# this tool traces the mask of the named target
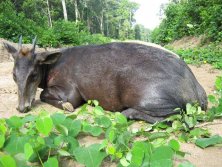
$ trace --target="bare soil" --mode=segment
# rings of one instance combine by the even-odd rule
[[[25,115],[20,113],[16,110],[17,104],[17,89],[15,84],[12,78],[12,73],[13,63],[9,57],[1,57],[2,51],[0,54],[0,118],[8,118],[15,115],[23,116]],[[188,153],[185,158],[197,167],[222,167],[222,146],[212,147],[204,149],[204,150],[197,147],[193,144],[189,143],[182,143],[182,150]],[[199,67],[194,66],[190,66],[190,67],[198,80],[204,88],[208,94],[213,94],[214,88],[214,83],[217,76],[222,75],[222,71],[216,70],[209,65],[206,64]],[[60,110],[46,103],[40,102],[39,97],[39,93],[41,90],[39,89],[37,94],[35,107],[33,109],[30,113],[35,114],[41,109],[45,109],[51,112],[56,112]],[[211,123],[206,123],[205,127],[209,129],[212,134],[218,134],[222,136],[222,120],[216,120]],[[81,144],[87,145],[91,143],[98,143],[99,139],[92,137],[88,136],[81,139]],[[83,166],[73,162],[69,161],[65,161],[62,166],[79,166]],[[103,166],[111,167],[110,166],[114,167],[116,164],[104,163]]]

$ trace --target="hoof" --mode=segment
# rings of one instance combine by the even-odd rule
[[[68,102],[62,102],[61,104],[63,108],[65,111],[74,112],[74,109],[72,104]]]

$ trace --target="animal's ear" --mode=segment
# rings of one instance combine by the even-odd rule
[[[57,51],[55,52],[45,52],[38,54],[37,53],[36,59],[39,64],[52,64],[56,62],[62,54],[61,52]]]
[[[17,52],[17,49],[16,49],[11,45],[7,43],[3,42],[4,47],[6,48],[8,52],[12,54],[13,58],[15,58],[14,54]]]

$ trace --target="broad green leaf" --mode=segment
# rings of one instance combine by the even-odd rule
[[[35,115],[27,115],[22,119],[23,123],[32,122],[34,122],[36,120],[37,116]]]
[[[39,132],[47,136],[48,136],[50,132],[51,132],[53,127],[53,123],[52,120],[48,114],[42,113],[44,114],[40,114],[40,115],[36,120],[36,127]]]
[[[94,111],[95,115],[99,116],[100,115],[104,115],[104,111],[102,107],[100,106],[95,106],[93,109],[93,113]]]
[[[190,131],[190,137],[196,138],[203,137],[209,137],[210,135],[209,131],[205,129],[200,128],[196,128]]]
[[[44,164],[44,167],[59,167],[58,161],[56,157],[51,157],[53,158],[49,158]]]
[[[24,151],[24,144],[28,142],[29,138],[29,136],[17,136],[13,134],[14,135],[11,135],[5,144],[4,150],[11,154],[12,155],[14,155],[18,153],[23,153]]]
[[[169,141],[169,145],[173,150],[178,151],[180,150],[180,145],[178,141],[173,139]]]
[[[200,138],[195,141],[195,144],[200,147],[203,148],[205,148],[209,146],[217,144],[221,144],[222,142],[222,137],[218,135],[214,135],[216,136],[213,136],[209,138]]]
[[[74,137],[76,137],[79,133],[81,130],[81,121],[79,120],[73,120],[69,118],[68,118],[61,124],[64,125],[68,130],[68,135]]]
[[[111,128],[109,128],[106,132],[105,137],[106,135],[106,139],[107,139],[111,142],[112,142],[116,139],[117,135],[116,130]]]
[[[152,152],[152,145],[150,143],[142,142],[136,142],[133,144],[132,151],[132,156],[131,160],[130,167],[141,167],[143,163],[146,163],[148,167],[149,165],[148,166],[149,162],[149,159]],[[144,162],[144,160],[146,161],[148,162]],[[145,157],[146,155],[146,159]]]
[[[70,136],[69,136],[64,139],[67,143],[68,141],[68,152],[72,154],[73,154],[74,150],[78,147],[79,147],[79,143],[78,140],[77,140],[74,138]]]
[[[25,154],[23,153],[18,153],[20,154],[16,154],[14,157],[14,158],[16,162],[17,167],[29,167],[27,164],[27,159],[26,161]]]
[[[30,160],[28,159],[33,155],[34,151],[32,145],[30,143],[26,143],[24,146],[24,151],[26,159],[26,160]]]
[[[167,138],[169,135],[167,133],[163,132],[154,132],[150,134],[149,135],[148,137],[149,141],[152,141],[159,138]]]
[[[12,117],[6,120],[7,123],[9,127],[18,129],[19,128],[23,125],[23,123],[22,119],[16,116],[12,116]]]
[[[66,116],[64,114],[60,113],[56,113],[52,115],[51,116],[52,120],[54,125],[60,125],[66,118]]]
[[[105,116],[99,116],[101,117],[96,117],[95,120],[96,123],[100,126],[107,128],[111,126],[112,124],[111,120],[107,117]]]
[[[198,120],[196,120],[192,117],[190,117],[186,115],[184,117],[185,121],[189,128],[192,128],[196,125],[197,121]]]
[[[157,148],[156,148],[151,156],[150,161],[150,167],[172,167],[173,165],[173,161],[172,161],[174,153],[172,149],[170,147],[166,146],[161,146]]]
[[[192,104],[187,103],[186,107],[186,111],[187,115],[191,115],[195,113],[196,111],[196,107],[191,105]]]
[[[14,158],[9,155],[3,155],[1,156],[0,157],[0,166],[3,167],[16,167],[16,163],[14,159]]]
[[[4,135],[5,135],[6,131],[7,131],[6,124],[5,120],[4,119],[0,119],[0,133]]]
[[[83,132],[85,132],[89,133],[93,136],[98,136],[103,132],[102,128],[101,128],[97,126],[92,126],[87,123],[86,123],[84,124],[83,125]]]
[[[55,145],[59,147],[61,147],[64,142],[64,136],[58,135],[60,136],[55,137],[53,142],[54,142]]]
[[[209,94],[208,99],[210,102],[215,104],[216,103],[217,103],[216,97],[212,95],[210,95]]]
[[[74,150],[74,155],[76,159],[79,163],[83,164],[87,167],[98,167],[102,164],[101,163],[106,156],[105,152],[100,151],[100,144],[93,144],[93,145],[83,148],[85,147],[78,147],[78,148]]]
[[[59,124],[55,126],[57,127],[56,128],[62,135],[67,136],[68,136],[68,128],[67,127],[60,124]]]
[[[5,142],[5,136],[2,134],[0,134],[0,150],[2,148]]]
[[[115,115],[115,121],[119,124],[127,124],[127,119],[123,114],[116,112]]]

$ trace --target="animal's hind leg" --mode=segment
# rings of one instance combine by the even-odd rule
[[[127,109],[121,112],[124,116],[125,115],[128,119],[141,120],[151,123],[154,123],[158,121],[161,121],[165,119],[165,117],[156,117],[148,115],[148,114],[141,111],[135,110],[137,109],[130,108],[128,109]]]

